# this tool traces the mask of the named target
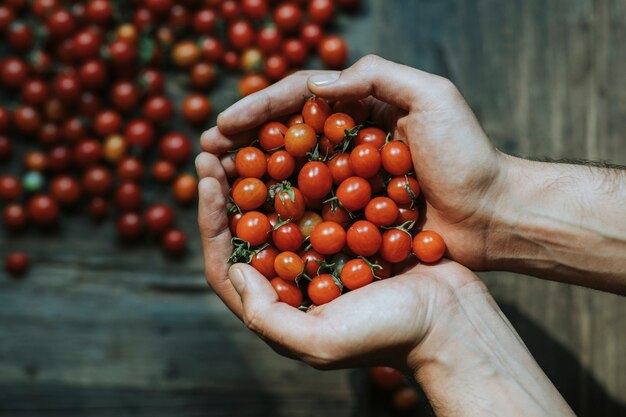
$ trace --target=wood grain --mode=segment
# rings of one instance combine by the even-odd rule
[[[386,406],[375,396],[362,371],[319,372],[280,357],[242,327],[204,283],[194,207],[178,212],[178,223],[191,235],[190,251],[182,262],[163,258],[154,243],[131,246],[117,246],[110,221],[98,226],[80,212],[65,214],[60,230],[43,233],[33,230],[18,238],[0,231],[0,256],[18,247],[32,254],[34,268],[24,281],[0,280],[0,416],[223,416],[241,415],[304,416],[387,415]],[[626,165],[626,3],[622,0],[507,0],[404,0],[392,2],[370,0],[360,15],[341,18],[337,28],[350,41],[352,61],[370,52],[451,78],[463,93],[495,144],[508,152],[535,157],[599,158]],[[506,273],[488,273],[483,277],[543,368],[580,416],[626,416],[626,301],[620,297]],[[218,110],[235,101],[235,79],[226,77],[212,97]],[[169,199],[167,189],[151,190],[153,199]],[[170,91],[180,99],[185,90],[170,82]]]

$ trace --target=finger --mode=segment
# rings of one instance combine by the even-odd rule
[[[249,130],[277,117],[301,110],[303,103],[303,99],[311,94],[307,87],[307,80],[311,75],[328,73],[330,71],[299,71],[289,76],[267,88],[244,98],[234,104],[219,115],[217,119],[217,126],[224,135],[232,135]]]
[[[263,338],[293,353],[302,358],[310,357],[310,352],[316,350],[313,341],[319,336],[316,317],[307,314],[278,300],[278,296],[268,280],[252,267],[246,264],[237,264],[232,266],[229,272],[229,277],[240,296],[243,306],[243,319],[248,327]]]
[[[255,139],[257,134],[256,129],[251,130],[231,135],[224,135],[217,127],[213,127],[201,134],[200,143],[203,151],[218,155],[226,152],[235,149],[245,146]]]
[[[388,61],[373,55],[362,58],[350,67],[341,72],[334,71],[312,76],[308,81],[308,88],[314,94],[330,100],[357,100],[371,96],[407,111],[413,108],[425,107],[441,99],[444,85],[449,82],[441,77],[406,66]]]
[[[210,177],[215,178],[219,183],[224,196],[228,196],[229,188],[227,177],[221,162],[219,158],[212,154],[204,152],[198,155],[195,161],[196,169],[199,179]]]
[[[223,170],[228,178],[235,178],[238,174],[235,164],[235,153],[229,153],[221,156],[220,160]]]
[[[198,222],[201,236],[205,265],[205,275],[210,286],[223,301],[238,317],[242,318],[242,308],[241,299],[228,278],[228,271],[229,267],[228,260],[232,252],[231,234],[228,225],[228,219],[226,205],[227,200],[222,190],[222,185],[215,177],[205,177],[199,181],[199,207]]]

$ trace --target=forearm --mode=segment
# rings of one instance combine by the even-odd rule
[[[487,415],[526,416],[572,416],[572,411],[539,367],[515,331],[489,294],[479,288],[473,286],[459,289],[458,303],[452,307],[446,317],[441,318],[419,347],[419,353],[415,358],[416,379],[424,390],[437,416],[483,416]]]
[[[506,189],[500,199],[492,222],[488,246],[489,268],[527,273],[545,278],[626,294],[626,170],[602,168],[568,164],[537,162],[506,156],[507,175],[504,182]]]

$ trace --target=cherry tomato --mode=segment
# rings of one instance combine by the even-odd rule
[[[366,122],[369,116],[369,111],[367,106],[364,102],[360,100],[354,101],[336,101],[333,106],[333,112],[340,112],[345,113],[351,116],[357,125],[360,125]],[[355,145],[361,144],[362,142],[357,143],[355,139]],[[384,144],[384,134],[381,146]],[[360,130],[361,131],[369,128],[365,128]],[[378,149],[381,147],[377,147]]]
[[[233,23],[229,26],[228,31],[228,38],[231,45],[235,48],[241,50],[249,47],[253,45],[255,38],[255,32],[253,27],[249,22],[244,20],[240,20]]]
[[[82,184],[87,193],[92,196],[101,196],[108,193],[112,185],[112,177],[111,172],[107,168],[100,166],[92,166],[83,173]]]
[[[21,230],[26,226],[28,218],[27,217],[26,211],[22,205],[16,203],[12,203],[5,206],[3,213],[3,220],[5,225],[7,229],[14,231]]]
[[[172,132],[165,135],[160,141],[159,147],[160,153],[164,158],[174,163],[178,164],[186,162],[189,158],[192,151],[190,138],[180,133]]]
[[[332,177],[334,185],[338,185],[345,180],[355,175],[350,163],[350,154],[346,153],[340,153],[334,155],[327,163],[328,166]]]
[[[411,238],[410,234],[403,230],[397,228],[393,228],[384,232],[382,236],[382,244],[380,248],[380,254],[382,258],[391,263],[398,263],[403,261],[410,255],[411,249]]]
[[[96,115],[94,122],[94,130],[99,136],[104,137],[108,136],[115,133],[119,132],[122,126],[122,119],[119,113],[113,110],[106,110],[101,112]]]
[[[277,255],[274,262],[274,268],[278,276],[283,279],[289,281],[293,281],[304,271],[304,262],[299,255],[291,251],[284,251]]]
[[[144,227],[144,221],[139,214],[130,212],[121,214],[118,218],[116,224],[117,231],[120,238],[126,241],[132,241],[137,240],[143,235]]]
[[[197,11],[194,15],[192,22],[192,26],[196,34],[203,35],[209,34],[213,32],[218,18],[216,12],[209,8],[202,8]]]
[[[43,104],[46,100],[48,96],[48,86],[43,80],[39,79],[30,79],[25,82],[22,86],[22,98],[24,102],[28,104],[37,106]]]
[[[120,110],[124,112],[129,112],[136,109],[139,103],[140,97],[139,89],[133,84],[127,81],[119,81],[112,86],[111,95],[111,102]]]
[[[11,48],[17,52],[25,52],[29,50],[32,46],[35,39],[34,34],[31,28],[25,24],[21,22],[15,22],[10,26],[6,36],[7,42]]]
[[[366,220],[359,220],[352,224],[348,230],[346,236],[347,247],[355,254],[361,256],[370,256],[378,252],[382,242],[382,237],[376,225]]]
[[[398,205],[398,214],[395,223],[396,225],[400,225],[405,223],[409,221],[416,222],[419,217],[419,212],[416,206],[410,204]]]
[[[320,215],[312,211],[306,211],[303,215],[298,222],[298,226],[302,233],[303,237],[309,237],[315,227],[319,224],[324,220]]]
[[[237,212],[230,215],[229,216],[229,229],[232,235],[236,235],[236,227],[239,221],[243,215],[241,212]],[[273,262],[272,260],[272,264],[273,266]]]
[[[403,387],[394,393],[392,397],[392,404],[394,408],[400,411],[406,412],[407,411],[414,410],[417,406],[419,400],[418,395],[414,387]]]
[[[15,176],[10,174],[0,175],[0,200],[8,201],[12,201],[18,199],[21,195],[22,191],[22,187],[19,179]]]
[[[206,122],[210,116],[212,111],[212,104],[208,98],[200,94],[193,94],[188,96],[183,100],[182,107],[182,113],[185,120],[194,125],[198,125]]]
[[[245,178],[239,182],[233,187],[232,194],[233,200],[240,209],[245,211],[254,210],[262,206],[266,199],[267,195],[267,189],[263,181],[256,178]]]
[[[32,135],[36,134],[39,130],[42,124],[41,116],[40,115],[36,108],[28,105],[22,105],[17,108],[14,112],[13,117],[14,124],[19,132],[25,135]]]
[[[390,278],[393,274],[393,268],[392,264],[387,261],[378,254],[370,259],[370,261],[373,265],[377,265],[381,268],[377,268],[375,272],[376,277],[383,279]]]
[[[311,0],[308,5],[308,15],[310,20],[317,23],[321,24],[325,24],[329,22],[333,19],[334,15],[334,5],[333,0]]]
[[[12,8],[2,5],[4,6],[0,6],[0,31],[4,32],[15,20],[15,13]]]
[[[315,131],[311,126],[301,123],[289,127],[284,138],[286,151],[295,157],[303,157],[314,149],[317,142]]]
[[[283,279],[277,277],[269,281],[276,292],[280,301],[285,303],[296,308],[302,304],[302,293],[300,289],[292,282],[287,281]]]
[[[28,269],[29,265],[29,260],[28,255],[22,252],[12,252],[8,254],[5,260],[5,270],[10,274],[16,277],[24,275]]]
[[[73,53],[78,57],[82,59],[96,58],[99,56],[102,44],[102,34],[98,30],[91,28],[87,28],[76,34],[73,39]]]
[[[330,302],[337,298],[341,295],[341,289],[337,284],[332,276],[328,274],[323,274],[317,276],[312,279],[308,286],[307,291],[309,297],[314,304],[319,306]]]
[[[202,57],[208,61],[213,63],[222,61],[224,57],[225,53],[223,44],[217,39],[213,37],[207,37],[200,40],[200,45]]]
[[[27,64],[22,59],[15,57],[9,57],[2,62],[0,78],[5,85],[10,88],[19,88],[27,80],[30,70]]]
[[[291,116],[286,123],[287,127],[291,127],[297,124],[301,124],[304,123],[302,115],[299,113]]]
[[[141,188],[135,183],[130,180],[119,185],[115,193],[115,201],[116,205],[120,210],[125,212],[136,211],[140,209],[143,200]]]
[[[182,174],[174,181],[173,188],[173,193],[175,200],[181,204],[189,204],[197,200],[198,190],[198,181],[196,177],[190,174]]]
[[[200,50],[197,44],[190,40],[185,40],[177,43],[174,47],[172,51],[172,58],[176,66],[180,68],[189,68],[193,65],[199,60],[200,56]]]
[[[274,268],[274,262],[279,252],[275,247],[269,245],[254,255],[250,263],[254,268],[268,279],[271,279],[276,276],[276,272]]]
[[[304,122],[313,128],[318,135],[324,132],[324,125],[327,118],[332,114],[332,110],[326,101],[318,97],[313,97],[306,101],[302,110],[302,115]]]
[[[168,183],[172,181],[176,173],[176,167],[171,161],[167,160],[159,160],[161,161],[156,161],[152,167],[152,175],[157,182],[164,183]]]
[[[310,22],[307,22],[301,26],[300,33],[300,37],[307,46],[311,48],[316,48],[319,43],[324,35],[323,30],[319,24]]]
[[[147,68],[140,73],[139,81],[148,96],[159,95],[164,93],[165,85],[165,77],[162,71],[152,68]]]
[[[390,226],[395,223],[399,215],[399,210],[397,204],[391,199],[387,197],[375,197],[365,206],[365,218],[377,226]]]
[[[418,259],[423,262],[430,263],[439,261],[444,255],[446,248],[445,242],[441,236],[433,231],[425,230],[418,233],[413,240],[413,252]]]
[[[366,179],[374,177],[379,171],[381,164],[381,154],[374,146],[367,144],[363,144],[355,147],[350,154],[350,165],[355,174]]]
[[[338,36],[331,35],[323,38],[318,45],[318,53],[321,60],[327,67],[334,68],[340,68],[344,66],[348,57],[348,51],[347,46],[344,40]]]
[[[285,125],[279,122],[269,122],[262,126],[258,134],[259,142],[260,146],[265,150],[269,152],[277,149],[284,145],[285,139],[284,141],[285,134],[288,129]]]
[[[12,142],[8,137],[1,135],[0,136],[0,161],[3,161],[8,160],[11,156],[13,152],[13,147]]]
[[[277,6],[274,10],[273,18],[276,25],[282,32],[288,33],[296,31],[300,26],[302,19],[302,12],[299,6],[291,2],[283,2]]]
[[[254,73],[250,73],[243,76],[240,81],[238,87],[240,94],[245,97],[246,96],[262,90],[270,85],[270,83],[266,77],[260,74]]]
[[[138,52],[136,47],[134,43],[130,41],[123,39],[114,39],[108,46],[108,54],[113,64],[120,66],[125,66],[132,65],[138,57]]]
[[[283,40],[280,31],[273,25],[268,25],[259,30],[257,37],[257,45],[263,52],[268,53],[276,52],[280,49]]]
[[[251,211],[246,213],[245,213],[237,223],[236,228],[236,233],[237,237],[247,242],[252,246],[259,246],[266,242],[272,227],[266,215],[256,211]]]
[[[207,90],[211,88],[215,83],[217,76],[216,70],[213,64],[205,62],[201,62],[194,65],[191,70],[190,75],[190,80],[192,85],[195,89],[202,90]]]
[[[336,195],[338,200],[345,209],[351,212],[359,210],[365,207],[371,198],[371,187],[368,181],[358,176],[354,176],[343,181],[338,187],[336,191]]]
[[[409,147],[405,143],[398,141],[392,141],[383,146],[381,151],[382,165],[387,172],[395,176],[405,175],[412,170],[413,166]]]
[[[187,238],[183,231],[177,229],[173,229],[166,232],[162,237],[161,244],[164,250],[168,255],[173,256],[179,256],[185,251]]]
[[[249,146],[250,147],[245,147],[239,150],[235,158],[235,164],[238,174],[242,177],[261,178],[267,172],[267,159],[265,154],[257,148]]]
[[[352,259],[345,264],[341,271],[340,278],[343,285],[350,290],[354,290],[369,284],[373,281],[374,277],[371,267],[362,259]]]
[[[281,251],[297,251],[300,247],[302,245],[303,235],[300,229],[296,224],[289,222],[275,229],[272,233],[272,240],[277,249]]]
[[[388,391],[396,390],[401,387],[404,383],[404,378],[403,374],[399,371],[393,368],[389,367],[375,367],[371,369],[371,374],[372,380],[377,387],[383,390]]]
[[[289,64],[286,58],[282,55],[278,54],[274,54],[269,56],[264,63],[264,70],[267,75],[270,79],[275,81],[281,79],[285,77],[289,69]]]
[[[306,163],[301,169],[298,175],[298,187],[305,196],[312,199],[320,199],[328,194],[331,190],[333,182],[330,170],[327,165],[322,162],[316,161],[312,161]]]
[[[70,168],[72,164],[73,159],[72,154],[68,147],[64,146],[57,146],[52,148],[48,154],[47,161],[48,159],[48,167],[51,171],[55,172],[59,172],[64,171]]]
[[[296,38],[286,40],[283,44],[282,49],[283,54],[287,60],[287,61],[296,66],[304,65],[308,57],[309,52],[307,47],[305,43],[301,40]]]
[[[376,127],[367,127],[360,130],[354,140],[354,145],[357,146],[363,144],[369,144],[373,146],[377,149],[381,149],[385,145],[386,135],[384,131]]]
[[[36,224],[42,226],[49,226],[56,222],[59,215],[59,208],[55,200],[47,195],[39,194],[34,196],[29,200],[27,208],[28,212],[28,217]]]
[[[318,271],[322,262],[326,259],[320,254],[313,249],[309,249],[301,254],[301,257],[305,265],[304,271],[309,277],[313,277],[318,275]]]
[[[270,177],[278,181],[284,180],[290,177],[293,173],[295,169],[296,162],[294,158],[286,151],[281,150],[271,154],[267,163],[267,171]]]
[[[337,144],[341,142],[346,135],[346,131],[352,130],[355,126],[355,121],[348,115],[344,113],[332,113],[326,120],[324,124],[324,134],[332,143]]]
[[[77,204],[81,197],[82,191],[80,182],[73,177],[68,175],[60,175],[53,179],[50,184],[50,192],[52,197],[63,207],[69,207]]]
[[[86,138],[77,143],[74,149],[74,164],[79,167],[82,168],[88,167],[97,164],[101,160],[103,155],[102,146],[100,142],[94,139]]]
[[[294,187],[291,187],[291,192],[288,190],[279,190],[276,194],[274,200],[274,208],[276,213],[281,216],[282,219],[290,219],[293,221],[297,221],[304,215],[305,205],[304,198],[300,190]]]
[[[174,213],[171,207],[164,204],[154,204],[145,211],[144,216],[148,230],[153,234],[160,235],[169,229],[174,224]]]
[[[102,25],[106,25],[111,19],[113,15],[113,8],[111,4],[108,0],[91,0],[86,6],[85,11],[85,15],[89,21],[95,24]]]
[[[142,162],[138,159],[133,157],[126,157],[120,161],[117,167],[117,176],[122,180],[136,181],[140,180],[143,176],[144,170],[144,166]]]
[[[342,250],[346,243],[346,233],[344,229],[340,224],[330,221],[324,221],[315,227],[310,236],[310,241],[314,250],[323,255],[329,255],[337,253]]]
[[[259,20],[265,17],[268,13],[269,9],[267,0],[242,0],[241,5],[242,10],[244,14],[253,20]]]
[[[101,219],[107,216],[109,207],[108,201],[101,197],[94,197],[89,204],[89,210],[92,216],[97,219]]]
[[[337,205],[333,206],[330,202],[324,204],[322,210],[322,216],[324,221],[330,221],[338,223],[346,228],[350,221],[350,216],[347,210],[340,206]]]
[[[387,186],[387,195],[398,204],[410,204],[419,196],[420,190],[419,184],[415,178],[409,176],[393,177]]]
[[[124,133],[124,135],[129,144],[136,146],[142,149],[148,149],[154,141],[155,132],[151,124],[147,121],[143,119],[136,119],[130,121],[126,126]]]
[[[170,120],[173,114],[174,110],[173,105],[170,99],[164,96],[153,96],[146,100],[144,104],[143,111],[144,116],[149,120],[154,123],[159,123],[166,122]]]

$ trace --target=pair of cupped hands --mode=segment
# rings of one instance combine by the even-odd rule
[[[491,143],[461,95],[451,82],[444,78],[368,55],[344,71],[300,71],[266,89],[244,98],[219,115],[216,126],[203,133],[201,140],[202,153],[195,159],[199,178],[199,221],[205,261],[206,277],[213,290],[240,319],[281,354],[301,359],[315,367],[324,369],[345,367],[386,365],[414,373],[459,329],[454,323],[471,322],[465,316],[471,313],[473,303],[493,303],[485,286],[471,270],[488,270],[491,247],[492,220],[509,188],[506,158]],[[346,294],[329,303],[304,312],[280,302],[268,280],[253,268],[244,264],[229,265],[227,261],[232,252],[231,235],[228,226],[227,207],[229,187],[227,178],[235,173],[234,162],[227,152],[254,141],[256,129],[265,122],[300,110],[304,99],[312,94],[330,100],[363,100],[369,107],[372,119],[410,147],[415,170],[426,204],[424,230],[435,230],[443,236],[447,245],[446,259],[435,265],[413,264],[398,276],[376,282]]]

